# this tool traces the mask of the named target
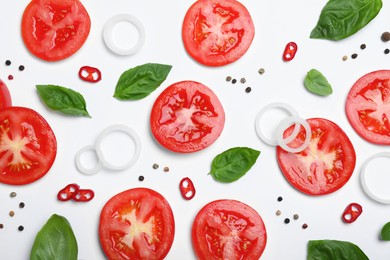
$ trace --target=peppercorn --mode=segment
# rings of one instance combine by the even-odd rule
[[[10,60],[6,60],[5,63],[5,65],[9,66],[10,64],[11,66],[11,61]]]
[[[160,166],[156,163],[154,163],[152,167],[154,168],[152,169],[158,169],[159,167]]]
[[[284,221],[285,225],[286,224],[290,223],[290,219],[289,218],[285,218]]]
[[[342,58],[343,61],[346,61],[348,58],[347,54],[346,56],[345,54]]]
[[[4,227],[4,225],[2,224],[0,224],[0,229],[3,229]]]
[[[243,85],[246,81],[246,79],[245,78],[241,78],[240,81]]]
[[[298,214],[294,214],[293,217],[294,221],[295,220],[299,219],[299,215]]]
[[[19,208],[24,208],[25,207],[25,203],[24,202],[20,202],[19,204]]]
[[[250,93],[252,89],[250,88],[252,87],[247,87],[245,90],[246,93]]]
[[[356,53],[352,54],[351,57],[352,59],[356,59],[358,56],[358,54]]]
[[[277,201],[281,202],[283,199],[280,195],[277,199]]]
[[[169,167],[164,167],[163,171],[164,169],[164,172],[169,172]]]
[[[307,229],[308,228],[308,224],[304,223],[302,226],[302,229]]]
[[[361,44],[360,47],[360,49],[364,50],[366,48],[366,44]]]
[[[24,228],[21,224],[18,228],[19,231],[23,231],[24,229]]]
[[[17,196],[17,193],[15,192],[11,192],[10,195],[11,199],[12,198]]]
[[[280,216],[281,215],[281,211],[279,210],[277,210],[275,214],[278,216]]]
[[[237,81],[238,80],[234,79],[232,80],[232,84],[235,84]]]
[[[258,71],[259,74],[261,75],[265,73],[265,69],[264,68],[260,68]]]
[[[13,217],[15,214],[15,212],[11,210],[9,213],[9,216]]]
[[[390,41],[390,32],[383,32],[383,34],[381,36],[382,41],[386,42],[389,41]]]
[[[140,175],[142,176],[139,176],[138,180],[141,181],[145,180],[144,179],[144,176]]]
[[[226,79],[227,82],[229,82],[233,79],[232,78],[231,76],[227,76]]]
[[[22,65],[19,66],[19,71],[22,71],[26,68]]]
[[[385,54],[389,54],[390,52],[390,51],[387,47],[384,51]]]
[[[13,80],[14,76],[13,78],[13,75],[9,75],[8,78],[8,80]]]

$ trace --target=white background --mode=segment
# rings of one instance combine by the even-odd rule
[[[30,55],[21,40],[20,31],[21,16],[28,0],[11,1],[0,0],[0,77],[9,87],[14,105],[30,107],[44,116],[55,132],[58,143],[58,153],[54,165],[46,176],[32,184],[25,186],[0,185],[0,222],[5,226],[0,231],[0,253],[2,259],[27,259],[36,234],[53,213],[65,216],[71,224],[77,238],[79,249],[79,259],[95,260],[105,259],[98,240],[98,221],[101,208],[110,197],[126,189],[143,186],[156,190],[169,201],[175,216],[176,230],[174,242],[166,259],[194,259],[190,237],[192,220],[201,207],[212,200],[227,198],[239,200],[253,207],[262,217],[267,228],[268,240],[262,259],[306,259],[307,241],[314,239],[334,239],[354,242],[372,259],[389,259],[390,243],[379,240],[380,228],[390,220],[390,206],[379,204],[366,197],[359,184],[359,172],[364,160],[376,152],[389,151],[389,147],[373,145],[360,138],[347,121],[344,110],[346,95],[355,81],[366,73],[380,69],[390,69],[390,56],[382,53],[390,45],[379,40],[382,32],[390,30],[390,4],[386,0],[380,13],[372,22],[356,34],[344,40],[336,42],[308,38],[327,0],[310,1],[306,0],[242,1],[251,13],[256,29],[255,37],[249,50],[240,60],[227,66],[216,68],[205,67],[197,63],[186,54],[181,37],[181,24],[186,11],[193,1],[159,1],[143,0],[83,1],[93,23],[88,40],[79,52],[64,61],[52,63],[45,62]],[[302,118],[321,117],[337,123],[349,136],[356,150],[357,159],[355,171],[348,183],[340,190],[327,196],[313,197],[302,194],[287,183],[277,165],[274,147],[268,146],[258,139],[254,129],[254,119],[259,110],[269,103],[274,101],[286,102],[294,107]],[[182,80],[195,80],[207,85],[216,93],[225,109],[226,123],[220,138],[209,148],[193,154],[176,154],[162,148],[154,140],[149,129],[149,115],[154,100],[169,84]],[[139,134],[142,144],[140,160],[130,169],[115,173],[104,170],[95,176],[85,176],[78,172],[74,164],[74,156],[79,149],[94,142],[98,134],[106,127],[118,123],[128,125]],[[117,80],[124,70],[149,62],[169,64],[173,67],[166,81],[153,93],[143,100],[132,102],[121,102],[112,97]],[[119,13],[128,13],[140,18],[146,29],[146,42],[140,52],[132,56],[120,57],[107,50],[102,39],[102,30],[105,22],[112,16]],[[241,180],[230,184],[220,184],[207,175],[212,159],[224,150],[236,146],[247,146],[262,151],[257,163]],[[92,118],[68,117],[48,110],[39,99],[35,88],[36,84],[54,84],[71,88],[83,94]],[[311,68],[316,68],[326,76],[333,87],[334,93],[327,97],[320,97],[307,92],[303,85],[303,77]],[[90,203],[58,202],[56,193],[70,183],[77,183],[83,188],[92,188],[97,195]],[[103,72],[103,78],[98,84],[89,84],[78,79],[78,69],[84,65],[96,66]],[[350,202],[359,202],[365,211],[355,223],[348,225],[341,222],[341,213]],[[192,179],[197,189],[196,197],[190,201],[183,200],[178,189],[179,180],[187,176]],[[294,61],[286,63],[281,59],[285,44],[295,40],[299,49]],[[370,185],[383,185],[387,189],[390,177],[383,174],[370,179]],[[245,76],[247,83],[233,85],[224,80],[229,75],[237,79]],[[114,157],[130,148],[118,147],[106,153]],[[383,159],[383,164],[370,172],[372,177],[380,168],[385,174],[389,164]],[[291,219],[295,212],[301,217],[287,225],[282,222],[286,216]],[[273,124],[263,120],[265,132],[271,133]],[[21,200],[27,204],[24,209],[17,208]],[[13,62],[11,66],[2,65],[7,58]],[[22,73],[17,69],[22,63],[27,68]],[[19,194],[12,200],[8,194],[13,191]],[[265,75],[258,75],[258,68],[265,68]],[[22,233],[16,230],[20,224],[26,228]],[[359,54],[356,60],[351,59],[350,55],[355,52]],[[154,162],[161,166],[158,170],[151,169]],[[10,210],[17,212],[13,218],[7,216]],[[310,226],[305,231],[300,227],[305,222]],[[247,86],[253,87],[249,95],[244,91]],[[162,172],[165,165],[170,167],[170,173]],[[6,80],[9,74],[15,75],[13,81]],[[143,182],[138,181],[138,175],[146,176]],[[366,50],[359,50],[362,43],[367,45]],[[348,61],[341,61],[344,55],[349,55]],[[281,210],[282,216],[275,216],[276,210]],[[380,194],[390,196],[383,188]],[[277,202],[278,195],[284,198],[282,202]]]

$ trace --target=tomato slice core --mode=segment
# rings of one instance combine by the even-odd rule
[[[309,145],[306,149],[298,153],[291,153],[287,152],[281,148],[277,146],[277,159],[282,172],[291,185],[300,191],[309,195],[323,195],[331,193],[341,188],[350,178],[354,170],[356,159],[355,151],[351,142],[343,130],[337,125],[331,121],[320,118],[313,118],[307,120],[312,131],[312,134]],[[305,132],[302,127],[298,135],[289,145],[293,146],[298,146],[305,140]],[[293,130],[293,126],[285,131],[284,136],[289,136]]]
[[[44,118],[32,109],[21,107],[8,107],[0,112],[0,172],[3,172],[0,176],[0,182],[7,184],[18,185],[27,184],[35,181],[42,177],[48,172],[52,165],[56,156],[57,148],[56,139],[52,130]]]

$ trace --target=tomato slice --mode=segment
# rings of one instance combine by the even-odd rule
[[[379,70],[366,74],[357,80],[349,91],[346,101],[346,114],[349,121],[353,128],[361,137],[370,142],[376,144],[389,145],[390,143],[390,70]]]
[[[240,259],[259,259],[265,249],[267,238],[265,226],[263,221],[259,214],[251,207],[241,202],[234,200],[218,200],[210,202],[201,209],[196,216],[192,226],[192,241],[194,250],[197,257],[202,260],[217,259],[227,259],[231,260]]]
[[[184,45],[189,55],[202,64],[209,66],[222,66],[233,62],[237,60],[246,53],[250,46],[254,37],[255,31],[254,25],[250,14],[244,5],[235,0],[198,0],[189,8],[185,16],[182,27],[182,37]]]
[[[23,14],[21,28],[22,37],[26,47],[32,54],[41,59],[48,61],[56,61],[64,59],[76,53],[82,46],[88,37],[91,23],[90,18],[85,8],[79,0],[63,0],[59,1],[47,0],[32,0],[25,9]]]
[[[31,183],[41,178],[48,172],[55,160],[57,149],[57,145],[55,135],[47,122],[42,116],[32,109],[21,107],[9,107],[0,111],[0,173],[0,182],[13,185],[21,185]]]
[[[1,80],[0,81],[0,110],[1,110],[6,107],[8,107],[12,105],[12,101],[11,98],[10,93],[5,83]]]
[[[306,149],[298,153],[293,153],[287,152],[280,147],[277,147],[277,159],[282,172],[291,185],[303,193],[310,195],[323,195],[331,193],[341,188],[350,178],[353,172],[355,166],[356,158],[354,147],[345,132],[337,125],[333,122],[326,119],[318,118],[312,118],[307,120],[312,132],[312,134],[309,145]],[[305,140],[305,131],[302,127],[297,137],[288,145],[294,146],[298,146]],[[293,125],[285,131],[284,136],[289,136],[295,127]]]
[[[116,195],[109,200],[102,209],[100,217],[99,232],[100,242],[104,252],[109,259],[163,259],[168,253],[173,242],[175,229],[174,217],[170,206],[166,199],[160,194],[153,190],[145,188],[134,188],[122,192]]]
[[[173,84],[166,88],[155,101],[151,113],[150,121],[152,133],[158,142],[169,150],[176,152],[188,153],[198,151],[207,147],[213,143],[220,135],[223,129],[225,120],[225,116],[223,108],[217,97],[211,89],[200,83],[192,81],[181,81]]]

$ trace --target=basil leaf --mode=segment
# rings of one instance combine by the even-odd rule
[[[311,69],[307,74],[304,80],[304,85],[308,91],[313,92],[311,93],[317,94],[322,96],[326,96],[332,94],[333,92],[331,85],[329,83],[322,73],[315,69]]]
[[[383,227],[381,231],[381,239],[385,241],[390,241],[390,222],[386,223]]]
[[[52,259],[61,260],[77,260],[78,252],[78,247],[76,239],[71,227],[69,223],[65,217],[59,215],[53,214],[46,223],[37,234],[34,241],[30,255],[30,260],[48,260]]]
[[[165,80],[173,66],[161,64],[148,63],[128,70],[123,73],[120,77],[116,86],[114,97],[120,100],[138,100],[144,98],[150,94],[162,84]]]
[[[86,109],[86,102],[81,94],[71,89],[59,86],[53,85],[36,85],[37,90],[39,95],[41,99],[49,108],[53,110],[58,111],[64,114],[78,116],[86,116],[90,117],[90,116]]]
[[[369,259],[360,248],[351,242],[334,240],[313,240],[308,242],[308,253],[307,260],[326,260],[331,259],[344,260],[348,260],[352,259],[357,260],[367,260]]]
[[[368,24],[373,19],[376,17],[382,7],[382,0],[329,0],[322,10],[319,19],[315,28],[311,31],[310,38],[334,40],[340,40],[348,37],[354,34]]]
[[[210,174],[212,175],[214,179],[218,181],[227,183],[232,182],[237,180],[247,173],[255,163],[257,159],[260,154],[260,151],[245,147],[236,147],[227,150],[224,152],[216,156],[212,162],[211,170]]]

